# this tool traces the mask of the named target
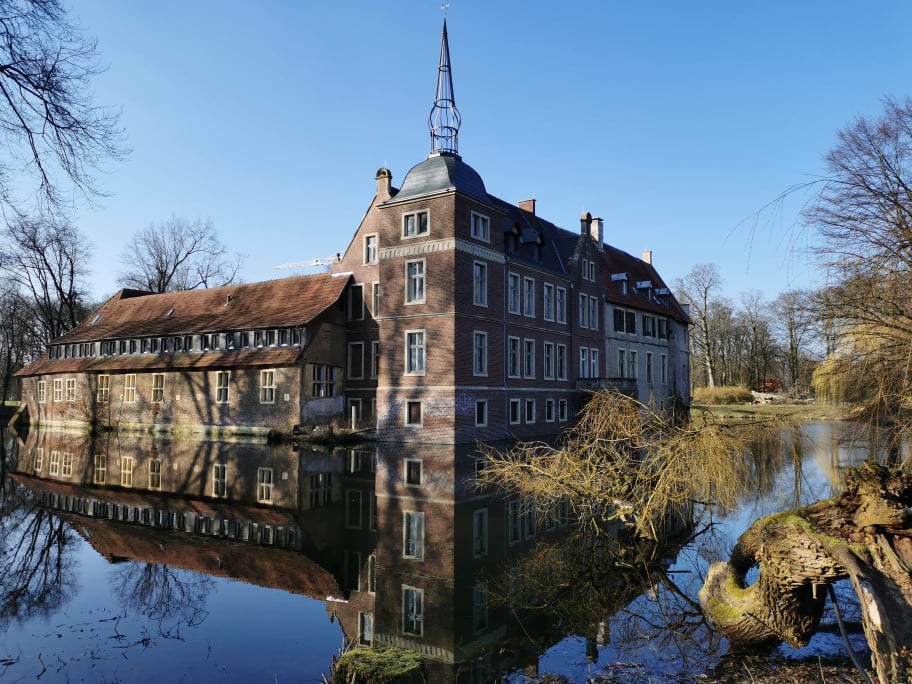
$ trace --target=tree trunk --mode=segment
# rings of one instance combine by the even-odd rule
[[[773,515],[756,521],[739,539],[728,563],[713,563],[699,597],[704,611],[717,628],[736,646],[768,646],[784,641],[795,647],[805,645],[816,630],[824,608],[827,584],[849,576],[860,599],[864,630],[872,652],[872,664],[881,683],[912,681],[912,670],[912,477],[869,464],[847,472],[845,492],[833,499],[818,502],[802,509]],[[754,566],[759,566],[759,577],[752,585],[745,586],[745,573]]]

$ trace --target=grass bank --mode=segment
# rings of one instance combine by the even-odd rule
[[[808,421],[817,420],[837,420],[845,418],[845,411],[840,407],[810,403],[797,403],[773,402],[771,403],[718,405],[693,403],[691,410],[692,417],[698,417],[703,412],[708,411],[715,417],[719,419],[736,421],[754,418],[779,418]]]

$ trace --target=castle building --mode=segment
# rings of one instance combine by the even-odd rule
[[[584,213],[578,231],[567,231],[538,216],[534,199],[512,205],[488,193],[481,176],[458,155],[459,114],[455,105],[446,26],[444,21],[435,102],[430,116],[431,150],[429,157],[411,169],[398,189],[392,186],[392,173],[383,167],[376,173],[376,193],[359,228],[334,271],[354,275],[348,298],[346,410],[375,421],[380,438],[452,443],[554,434],[567,428],[590,391],[614,387],[645,401],[689,403],[688,317],[652,265],[651,251],[638,259],[605,243],[603,220]]]
[[[603,219],[583,214],[577,231],[564,229],[537,215],[535,199],[511,204],[489,194],[481,177],[458,153],[460,116],[455,103],[447,32],[444,20],[435,100],[429,119],[431,155],[409,171],[398,189],[386,167],[376,173],[376,192],[349,245],[328,274],[161,295],[121,290],[74,330],[51,342],[48,354],[19,372],[31,416],[44,423],[89,421],[123,425],[290,431],[294,426],[334,421],[375,427],[378,440],[457,444],[485,440],[543,437],[568,429],[591,391],[613,388],[665,407],[690,401],[688,317],[653,266],[651,251],[637,258],[605,243]]]

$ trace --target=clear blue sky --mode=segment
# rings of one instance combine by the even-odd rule
[[[802,249],[807,243],[793,227],[803,196],[763,215],[754,231],[749,217],[790,186],[818,177],[837,131],[858,116],[879,114],[882,96],[907,97],[912,69],[912,2],[890,0],[655,2],[598,1],[546,3],[512,0],[450,0],[448,22],[456,101],[462,115],[459,152],[481,175],[490,193],[512,202],[535,196],[539,215],[574,231],[582,210],[604,218],[609,242],[636,255],[650,247],[659,271],[669,283],[698,263],[718,263],[730,295],[757,288],[769,297],[786,288],[813,284]],[[72,1],[73,16],[97,41],[107,71],[95,80],[95,102],[121,109],[130,156],[110,165],[98,183],[109,196],[78,210],[75,220],[94,245],[93,295],[113,294],[123,246],[134,231],[172,216],[210,218],[229,249],[246,255],[243,278],[250,282],[292,274],[275,265],[331,255],[346,248],[373,194],[376,168],[389,166],[396,184],[429,153],[427,117],[433,101],[442,17],[439,0],[318,2],[210,0]]]

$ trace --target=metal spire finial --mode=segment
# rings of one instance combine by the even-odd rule
[[[450,62],[446,21],[444,17],[435,102],[429,116],[429,126],[431,134],[431,154],[458,154],[458,131],[461,119],[455,103]],[[448,5],[444,4],[442,8],[445,14]]]

